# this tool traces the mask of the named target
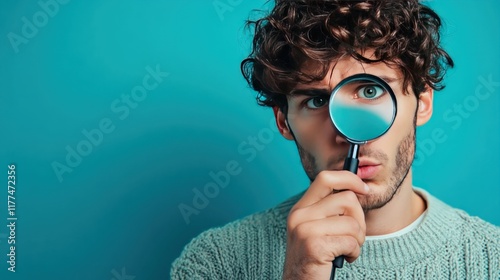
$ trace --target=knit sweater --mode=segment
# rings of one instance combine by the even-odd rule
[[[454,209],[422,190],[417,190],[427,202],[427,212],[422,222],[413,230],[401,236],[379,240],[368,240],[363,244],[361,254],[357,260],[352,263],[345,263],[343,268],[336,270],[336,279],[500,279],[500,228],[486,222],[476,217],[472,217],[460,210]],[[172,280],[183,279],[282,279],[286,248],[286,218],[292,206],[297,202],[301,195],[297,195],[269,210],[249,216],[220,228],[210,229],[192,240],[185,248],[182,254],[172,265],[171,276]]]

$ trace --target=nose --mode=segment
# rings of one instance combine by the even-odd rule
[[[336,144],[339,145],[343,145],[348,144],[347,140],[340,134],[336,128],[334,129],[335,133],[334,139]]]
[[[324,124],[323,129],[323,134],[330,143],[335,146],[340,147],[348,146],[350,144],[349,143],[338,130],[334,124],[330,120]]]

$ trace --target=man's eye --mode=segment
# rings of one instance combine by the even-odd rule
[[[318,96],[316,97],[311,98],[306,102],[306,106],[309,108],[314,109],[320,108],[324,106],[329,102],[328,98],[320,96]]]
[[[368,99],[375,99],[379,97],[384,93],[384,89],[382,87],[374,85],[368,85],[360,87],[357,93],[357,97],[359,98]]]

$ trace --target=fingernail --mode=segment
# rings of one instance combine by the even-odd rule
[[[364,186],[364,190],[367,192],[371,191],[370,190],[370,188],[365,182]]]

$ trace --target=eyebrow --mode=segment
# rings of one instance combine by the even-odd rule
[[[294,89],[290,91],[290,96],[315,96],[326,95],[330,95],[332,90],[331,90],[324,88],[306,88],[302,89]],[[376,76],[383,80],[388,84],[394,83],[395,82],[399,80],[398,78],[383,75],[379,76]]]
[[[290,95],[303,95],[312,96],[323,95],[327,95],[331,94],[332,90],[325,88],[304,88],[302,89],[293,89],[290,91]],[[399,80],[398,78],[382,75],[381,76],[373,75],[378,77],[388,84],[396,82]]]
[[[395,82],[399,80],[398,78],[391,77],[383,75],[379,76],[378,77],[380,78],[385,81],[385,82],[389,84]]]
[[[331,90],[323,88],[305,88],[303,89],[294,89],[290,92],[290,96],[312,96],[329,95],[331,94]]]

